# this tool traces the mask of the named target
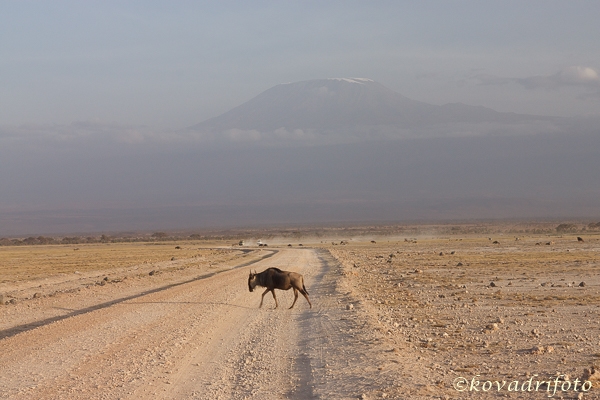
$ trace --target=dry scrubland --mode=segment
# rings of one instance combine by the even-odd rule
[[[243,261],[251,261],[260,258],[259,251],[248,251],[219,248],[222,242],[209,242],[186,241],[182,242],[82,244],[68,245],[0,246],[0,303],[8,307],[0,307],[0,329],[10,330],[22,325],[24,329],[29,329],[31,324],[41,319],[60,318],[74,311],[64,306],[73,299],[77,299],[79,308],[91,307],[104,301],[112,301],[116,298],[139,294],[140,292],[183,282],[227,270]],[[6,336],[0,331],[0,338]],[[49,300],[51,307],[46,306]]]
[[[381,237],[375,242],[330,246],[330,251],[344,266],[344,271],[359,305],[376,315],[379,330],[400,358],[411,357],[415,366],[425,367],[426,390],[452,398],[490,398],[506,396],[517,398],[541,398],[549,395],[546,385],[540,386],[539,393],[508,392],[508,385],[517,379],[521,384],[533,376],[533,381],[555,379],[557,375],[572,382],[577,378],[588,377],[584,370],[600,363],[600,236],[591,233],[580,243],[575,235],[553,236],[475,235],[411,238],[397,240]],[[473,377],[480,381],[479,392],[469,390],[459,393],[451,387],[458,377],[466,377],[470,384]],[[590,378],[596,387],[583,398],[600,398],[600,377],[597,372]],[[481,384],[487,380],[508,382],[499,394],[495,383],[489,392],[483,393]],[[571,391],[561,392],[560,385],[554,398],[577,398],[581,394]]]
[[[243,382],[247,390],[233,384],[224,398],[260,398],[272,376],[262,376],[267,366],[256,367],[247,378],[247,353],[255,344],[264,342],[264,351],[270,350],[269,339],[284,347],[292,331],[284,331],[280,324],[299,324],[321,342],[302,352],[287,353],[284,369],[305,372],[287,395],[294,398],[439,398],[548,398],[547,385],[531,392],[507,391],[510,381],[546,380],[562,376],[554,398],[600,398],[599,372],[586,374],[584,370],[600,364],[600,234],[592,231],[559,235],[546,229],[537,233],[515,234],[499,229],[476,233],[465,228],[432,230],[371,227],[322,231],[289,231],[263,233],[270,246],[266,250],[246,241],[247,247],[232,246],[233,240],[64,245],[0,246],[0,337],[17,341],[19,328],[31,335],[37,321],[46,326],[54,320],[79,316],[73,309],[88,312],[100,303],[109,316],[107,302],[171,284],[176,285],[216,273],[236,274],[236,285],[223,300],[203,302],[214,311],[236,300],[229,323],[225,311],[214,328],[228,333],[222,360],[240,357],[223,382]],[[301,262],[315,308],[308,310],[299,298],[300,314],[285,314],[287,310],[268,313],[273,299],[265,297],[265,310],[256,310],[260,296],[246,293],[245,270],[230,270],[263,259],[267,253],[276,255],[267,264],[292,269],[284,260],[313,260]],[[595,386],[588,392],[561,391],[561,381],[573,381],[589,378]],[[453,385],[459,377],[480,380],[479,391],[457,391]],[[269,331],[262,339],[251,338],[237,322],[241,317],[256,328],[256,335]],[[483,382],[506,381],[503,390],[482,390]],[[224,342],[210,334],[206,346]],[[249,336],[246,347],[237,344],[241,335]],[[288,291],[277,298],[285,305],[290,298]],[[216,279],[210,293],[221,293]],[[170,336],[181,330],[190,331],[183,322]],[[357,368],[364,371],[364,378],[357,379]],[[345,391],[343,396],[332,396],[336,389]],[[201,307],[192,301],[181,307]],[[169,382],[165,394],[177,388]],[[331,346],[323,360],[323,346]],[[126,362],[115,355],[115,365]],[[263,357],[275,363],[276,355]],[[213,394],[221,392],[209,383]],[[326,327],[326,335],[316,330]],[[79,398],[74,394],[63,398]],[[245,352],[235,355],[238,348]]]

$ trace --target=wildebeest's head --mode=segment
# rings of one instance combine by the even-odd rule
[[[250,293],[251,292],[253,292],[253,290],[256,285],[257,284],[253,281],[256,279],[256,273],[253,273],[252,270],[249,274],[248,283]]]

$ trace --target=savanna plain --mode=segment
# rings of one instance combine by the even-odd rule
[[[478,224],[373,226],[250,230],[217,235],[148,236],[134,241],[109,239],[88,243],[29,244],[5,239],[0,247],[0,398],[15,399],[466,399],[600,398],[600,232],[598,224],[518,223],[482,223]],[[302,273],[313,307],[300,296],[292,310],[293,291],[277,291],[279,309],[268,292],[260,309],[262,290],[248,291],[248,274],[271,267]]]

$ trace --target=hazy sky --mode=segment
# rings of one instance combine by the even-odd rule
[[[410,98],[436,104],[455,102],[487,106],[497,110],[560,116],[600,114],[600,22],[600,1],[563,1],[346,1],[102,1],[0,1],[0,126],[43,125],[66,125],[80,121],[104,124],[141,125],[159,129],[174,129],[189,126],[223,113],[279,83],[330,77],[369,77]]]
[[[399,220],[422,218],[558,217],[569,216],[600,217],[600,136],[597,131],[600,119],[600,1],[507,0],[441,1],[16,1],[0,0],[0,234],[175,228],[306,221]],[[511,112],[559,116],[592,116],[596,118],[538,119],[553,122],[543,135],[525,123],[525,136],[516,128],[485,126],[491,137],[451,138],[450,126],[437,126],[431,131],[442,139],[427,141],[418,131],[413,142],[375,143],[371,131],[363,132],[372,143],[326,145],[318,136],[315,147],[273,149],[272,135],[255,147],[225,141],[222,147],[209,147],[204,134],[182,130],[234,108],[278,84],[334,77],[368,77],[407,97],[436,105],[457,102]],[[513,138],[494,138],[495,132],[516,133]],[[461,134],[472,130],[458,126]]]

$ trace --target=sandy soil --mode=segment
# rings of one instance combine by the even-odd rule
[[[388,357],[393,358],[365,326],[365,321],[348,314],[343,305],[350,302],[339,288],[341,268],[326,251],[311,249],[262,250],[250,260],[239,256],[239,269],[231,261],[215,275],[201,279],[205,270],[171,268],[165,261],[153,276],[140,274],[124,279],[114,270],[106,284],[87,284],[87,279],[58,283],[55,276],[51,284],[63,287],[60,291],[26,298],[22,294],[32,290],[22,287],[24,283],[2,284],[6,299],[19,299],[2,307],[2,330],[0,334],[0,398],[17,399],[140,398],[188,399],[299,398],[354,398],[393,383],[393,379],[377,369]],[[259,310],[260,292],[249,293],[247,286],[248,269],[262,270],[270,266],[286,266],[303,274],[314,305],[311,310],[301,296],[293,310],[287,310],[293,299],[292,291],[279,293],[280,308],[275,310],[272,298],[266,297],[264,307]],[[94,279],[102,278],[103,273],[96,273]],[[377,362],[373,364],[373,354],[378,354]]]
[[[347,245],[322,241],[298,247],[277,246],[266,249],[203,249],[187,246],[172,260],[167,251],[156,259],[139,262],[146,254],[126,265],[77,267],[52,275],[44,274],[3,280],[0,289],[5,305],[0,306],[0,398],[21,399],[308,399],[377,399],[550,398],[598,398],[598,373],[586,377],[583,370],[599,363],[600,348],[600,242],[596,237],[580,243],[570,237],[552,239],[551,245],[543,238],[494,238],[468,236],[409,239],[389,238],[373,242],[350,238]],[[259,309],[261,290],[250,293],[247,287],[248,270],[261,270],[272,266],[303,273],[313,306],[311,310],[301,296],[292,311],[293,292],[278,292],[280,308],[275,310],[271,295],[265,296],[265,305]],[[549,381],[561,374],[556,394],[543,385],[536,390],[509,390],[510,384],[541,380]],[[561,384],[581,379],[580,390],[561,390]],[[594,387],[580,391],[586,378]],[[95,251],[82,246],[76,252]]]

